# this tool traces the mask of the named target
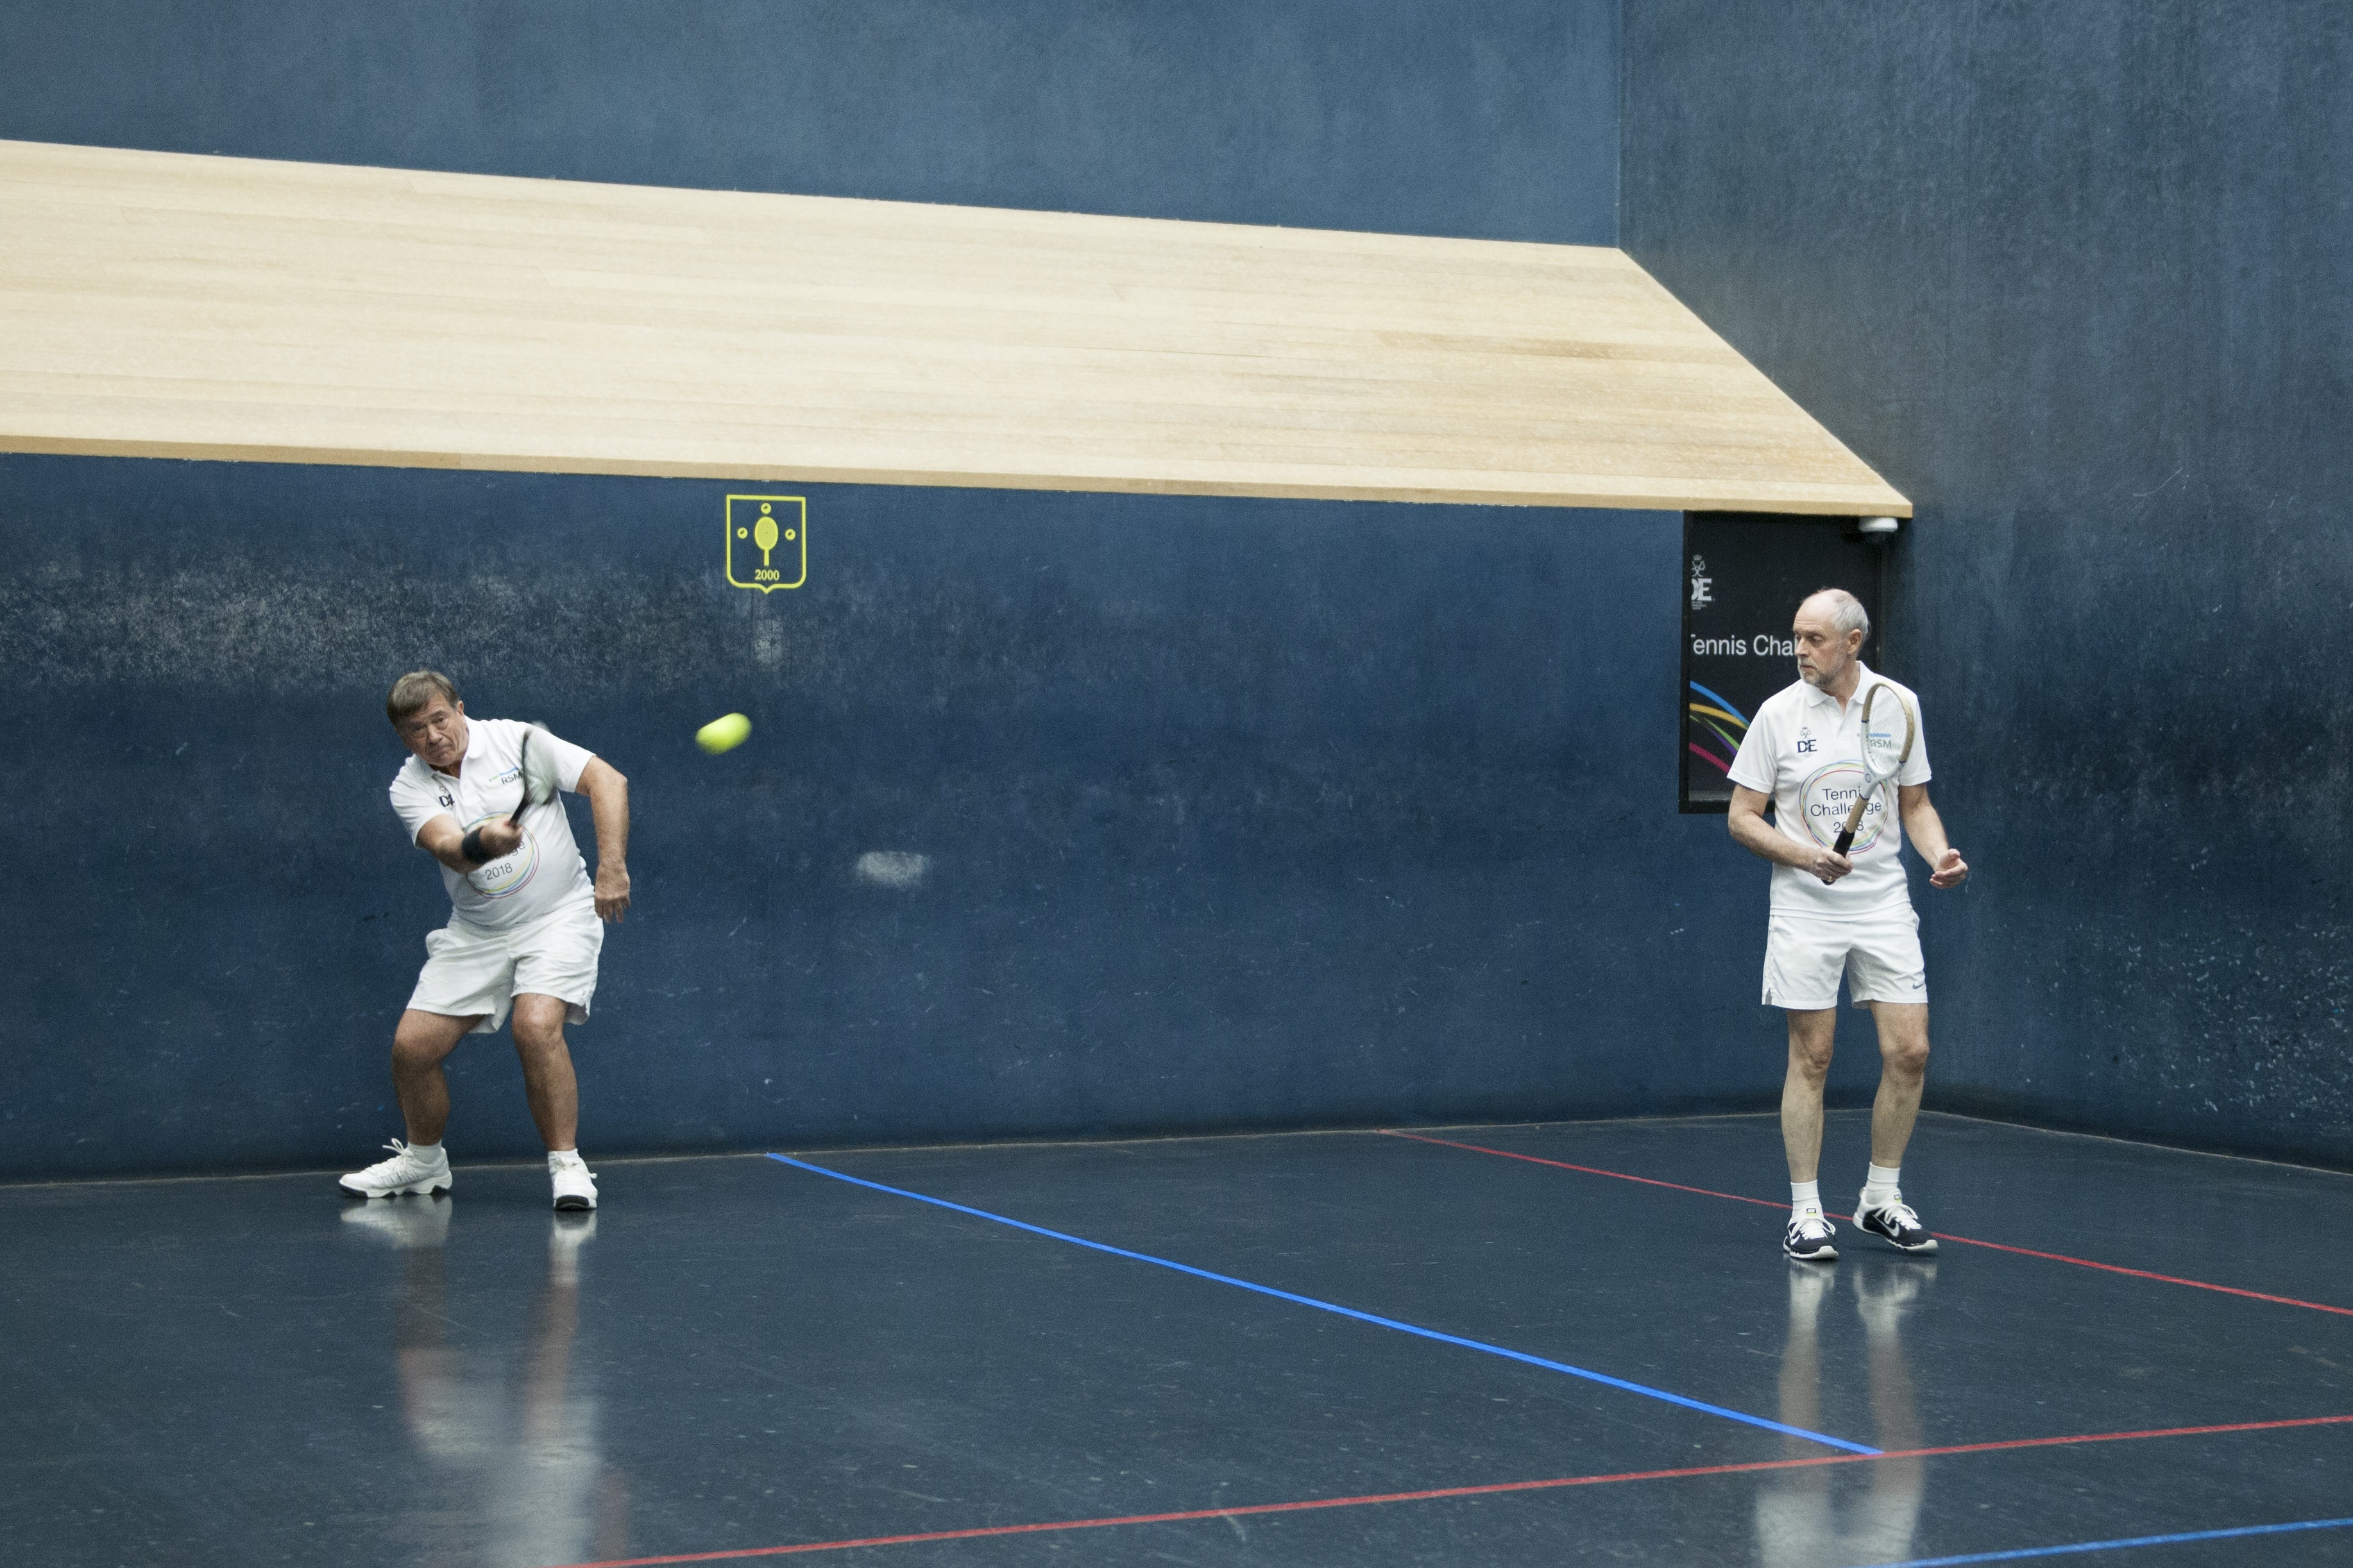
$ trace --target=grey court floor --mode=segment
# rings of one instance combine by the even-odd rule
[[[801,1559],[922,1568],[951,1563],[1909,1563],[2040,1560],[2176,1565],[2353,1563],[2353,1177],[1930,1115],[1905,1165],[1907,1192],[1947,1241],[1934,1260],[1901,1257],[1841,1227],[1842,1260],[1812,1268],[1780,1257],[1778,1135],[1769,1116],[605,1163],[595,1216],[551,1216],[537,1167],[460,1165],[450,1196],[346,1204],[323,1175],[0,1188],[0,1561],[12,1564],[565,1564]],[[1861,1172],[1862,1117],[1834,1116],[1827,1169]]]

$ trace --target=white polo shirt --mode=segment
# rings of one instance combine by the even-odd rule
[[[1858,661],[1859,685],[1842,712],[1837,700],[1800,679],[1763,702],[1747,728],[1729,772],[1733,783],[1768,795],[1778,830],[1798,842],[1833,847],[1863,779],[1861,727],[1864,694],[1880,678]],[[1909,905],[1907,880],[1899,858],[1904,837],[1893,786],[1883,786],[1865,810],[1850,853],[1854,870],[1830,886],[1799,868],[1776,864],[1770,881],[1773,910],[1838,916],[1861,915]],[[1894,782],[1900,786],[1926,784],[1932,777],[1918,699],[1908,688],[1889,680],[1911,709],[1915,725],[1914,746]]]
[[[458,920],[484,930],[509,930],[570,904],[594,905],[593,888],[561,800],[554,797],[528,810],[522,821],[523,842],[514,852],[462,874],[443,865],[440,869]],[[522,798],[521,744],[530,727],[517,721],[470,719],[467,748],[458,778],[438,772],[413,754],[401,766],[390,788],[390,802],[415,842],[423,826],[438,816],[451,816],[463,832],[511,813]],[[541,731],[533,733],[532,749],[547,748],[560,789],[573,792],[593,753]]]

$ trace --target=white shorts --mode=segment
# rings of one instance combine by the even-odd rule
[[[407,1007],[447,1016],[482,1016],[471,1032],[493,1033],[506,1022],[514,994],[527,993],[551,995],[567,1003],[566,1021],[576,1026],[588,1020],[604,931],[592,904],[584,901],[575,908],[561,909],[512,930],[491,931],[454,920],[425,939],[428,955]]]
[[[1763,976],[1764,1005],[1799,1012],[1835,1008],[1841,975],[1846,979],[1851,1001],[1858,1006],[1875,1001],[1925,1004],[1927,1000],[1916,912],[1906,905],[1849,919],[1777,911],[1770,918]]]

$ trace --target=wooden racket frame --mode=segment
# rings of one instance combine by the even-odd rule
[[[1865,695],[1862,723],[1863,767],[1867,787],[1861,792],[1834,846],[1835,852],[1844,856],[1852,847],[1852,840],[1869,804],[1883,784],[1894,779],[1907,761],[1916,739],[1916,721],[1908,705],[1891,682],[1878,679]],[[1894,768],[1885,775],[1874,779],[1870,773],[1868,740],[1875,700],[1883,690],[1891,696],[1905,717],[1905,735]]]

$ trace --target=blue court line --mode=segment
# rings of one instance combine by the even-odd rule
[[[1461,1337],[1039,1226],[929,1195],[856,1177],[771,1152],[767,1157],[787,1165],[855,1185],[937,1206],[1039,1236],[1264,1295],[1377,1326],[1540,1367],[1690,1409],[1859,1455],[1878,1455],[1879,1449],[1502,1346]]]
[[[1922,1559],[1879,1564],[1875,1568],[1957,1568],[1960,1565],[2005,1562],[2094,1552],[2353,1527],[2353,1518],[2334,1519],[2178,1533]]]

